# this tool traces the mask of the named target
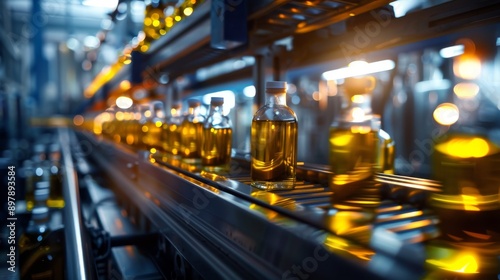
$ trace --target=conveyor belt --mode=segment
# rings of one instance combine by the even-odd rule
[[[428,197],[431,193],[440,191],[440,183],[431,180],[384,174],[376,174],[373,180],[343,200],[331,200],[334,194],[327,186],[328,170],[321,166],[299,164],[297,174],[298,181],[295,190],[264,191],[251,187],[247,160],[234,159],[235,172],[221,175],[200,171],[199,167],[183,164],[177,160],[173,161],[157,153],[152,155],[144,151],[134,151],[121,145],[104,140],[97,141],[88,135],[84,138],[95,146],[96,158],[117,177],[121,174],[119,192],[124,192],[132,202],[140,200],[139,211],[145,215],[160,220],[159,212],[171,217],[171,222],[155,225],[160,228],[174,222],[181,226],[185,235],[194,230],[206,238],[212,249],[217,248],[229,257],[228,262],[240,264],[251,261],[256,267],[246,267],[245,272],[257,277],[277,278],[294,264],[302,262],[317,245],[328,250],[332,255],[361,266],[361,272],[374,273],[368,277],[381,277],[385,279],[420,279],[425,276],[440,277],[449,277],[449,271],[439,266],[439,261],[428,258],[438,256],[441,251],[460,253],[465,249],[442,239],[439,225],[440,219],[427,204]],[[477,270],[490,272],[498,266],[490,261],[495,255],[490,252],[478,257],[478,261],[485,260]],[[335,259],[335,264],[331,263],[315,272],[315,276],[322,277],[334,267],[339,267],[339,259]],[[391,274],[380,266],[395,266],[396,272]],[[183,246],[177,247],[183,255],[193,257],[190,250],[182,251]],[[217,268],[239,273],[225,264]],[[339,278],[354,276],[348,272]],[[144,209],[147,201],[152,204]],[[176,240],[181,236],[174,235]]]

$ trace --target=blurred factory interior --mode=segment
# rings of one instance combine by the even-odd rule
[[[36,217],[38,182],[47,180],[60,196],[42,199],[56,225],[53,257],[65,252],[64,279],[287,279],[291,278],[388,279],[500,279],[500,230],[497,222],[500,210],[500,1],[475,0],[144,0],[0,0],[0,167],[3,184],[10,189],[0,194],[3,207],[1,221],[18,214],[17,240],[28,232]],[[289,157],[278,155],[278,160],[291,161],[294,190],[257,190],[254,180],[255,137],[254,114],[270,100],[265,86],[268,81],[287,81],[285,104],[297,116],[296,154]],[[173,118],[191,115],[192,98],[199,102],[200,115],[209,116],[217,98],[223,98],[221,114],[230,120],[229,170],[219,173],[188,161],[170,147]],[[21,278],[47,272],[36,266],[19,270]],[[3,229],[0,251],[8,250],[7,229]],[[374,134],[371,143],[351,140]],[[270,137],[263,142],[269,147],[280,146]],[[366,154],[372,155],[368,169],[363,166]],[[342,136],[334,134],[345,127],[350,134]],[[1,265],[0,278],[11,275]],[[28,258],[19,244],[17,256]],[[283,138],[293,138],[292,131]]]

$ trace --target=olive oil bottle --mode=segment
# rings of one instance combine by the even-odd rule
[[[172,105],[169,118],[166,121],[163,127],[163,145],[164,149],[167,154],[175,157],[180,154],[181,138],[181,132],[180,127],[183,120],[181,112],[182,106],[180,102]]]
[[[297,139],[298,127],[297,118],[294,111],[286,105],[286,82],[280,81],[266,82],[266,104],[256,112],[253,118],[251,128],[251,185],[257,188],[266,190],[289,189],[294,188],[296,177],[297,147]]]
[[[151,116],[148,120],[146,125],[147,129],[145,136],[147,146],[152,152],[156,150],[162,150],[163,148],[161,134],[162,136],[163,125],[165,121],[165,115],[162,101],[156,101],[151,104]]]
[[[64,232],[62,227],[53,231],[50,227],[50,215],[48,207],[38,206],[32,209],[32,216],[29,224],[25,231],[19,238],[20,265],[21,279],[51,279],[60,280],[65,279],[65,273],[64,269],[65,265],[64,238]]]
[[[329,180],[329,187],[334,191],[333,201],[339,201],[351,195],[362,187],[372,185],[374,173],[382,169],[378,165],[379,160],[376,158],[384,156],[380,151],[379,131],[380,127],[380,118],[371,114],[370,94],[374,87],[375,79],[369,75],[369,77],[351,78],[346,79],[344,86],[344,91],[346,99],[346,105],[339,116],[335,118],[330,127],[330,135],[329,139],[330,149],[329,157],[332,174]],[[380,162],[384,161],[380,158]]]
[[[489,137],[487,132],[476,129],[462,128],[458,129],[452,128],[451,130],[436,139],[432,159],[433,178],[443,183],[442,192],[431,194],[430,203],[440,218],[440,228],[445,239],[452,241],[459,240],[463,242],[496,244],[496,249],[500,244],[500,226],[498,219],[500,212],[500,199],[499,195],[500,177],[500,145]]]
[[[211,100],[209,113],[203,127],[203,132],[201,153],[202,163],[205,170],[212,171],[228,171],[231,158],[232,138],[232,126],[229,117],[223,114],[223,109],[224,99],[219,97],[212,97]]]
[[[201,140],[203,136],[203,124],[205,120],[205,117],[201,115],[199,110],[201,103],[198,99],[188,99],[188,111],[182,122],[180,132],[181,130],[181,154],[183,161],[190,163],[201,163]]]
[[[50,208],[63,208],[65,204],[63,194],[61,163],[60,160],[61,159],[60,148],[58,144],[54,143],[49,146],[49,159],[50,167],[49,174],[50,190],[50,194],[48,199],[47,204]]]

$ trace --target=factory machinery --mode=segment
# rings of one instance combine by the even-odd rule
[[[437,83],[422,83],[406,97],[414,103],[407,107],[394,106],[402,95],[391,96],[400,84],[411,83],[412,61],[421,68],[423,80],[432,81],[437,70],[450,73],[451,64],[435,66],[436,56],[423,51],[469,38],[476,43],[477,52],[492,57],[498,47],[482,48],[483,44],[499,36],[500,3],[496,1],[424,1],[401,17],[390,1],[205,1],[195,4],[193,13],[176,23],[161,36],[148,35],[144,42],[127,49],[119,62],[97,76],[85,91],[88,98],[69,126],[50,130],[61,147],[62,176],[65,206],[61,210],[65,247],[65,272],[67,279],[498,279],[500,272],[500,248],[498,166],[497,133],[487,137],[465,138],[455,143],[487,143],[468,146],[469,152],[458,152],[458,158],[488,158],[487,162],[473,161],[480,171],[467,169],[467,162],[459,161],[455,172],[431,162],[429,138],[436,132],[446,132],[452,123],[431,124],[433,110],[440,101],[450,101],[449,87],[444,89]],[[176,101],[222,89],[237,88],[246,83],[254,85],[256,94],[250,106],[264,104],[264,82],[271,80],[292,81],[298,88],[304,77],[317,76],[336,65],[363,58],[373,61],[385,57],[398,58],[397,67],[378,78],[390,94],[373,94],[373,112],[381,114],[382,126],[395,140],[396,160],[392,171],[379,170],[361,187],[344,192],[328,187],[332,172],[325,157],[328,147],[310,139],[324,135],[317,131],[329,128],[325,120],[300,124],[309,112],[295,107],[299,120],[299,160],[297,164],[295,188],[290,190],[265,191],[251,186],[251,163],[248,145],[244,144],[249,127],[243,125],[252,115],[237,114],[239,103],[232,109],[235,138],[229,169],[222,172],[206,170],[167,153],[159,147],[138,144],[135,140],[143,131],[130,129],[134,114],[116,121],[112,133],[104,116],[118,112],[108,109],[109,101],[128,94],[138,105],[161,101],[168,110]],[[475,130],[482,125],[492,132],[499,128],[497,108],[476,117]],[[254,63],[225,72],[225,63],[251,56]],[[467,173],[468,182],[478,183],[452,188],[453,180]],[[330,83],[323,81],[331,100],[336,100]],[[340,109],[341,101],[330,103],[333,110]],[[128,87],[123,87],[123,80],[130,81]],[[412,52],[419,55],[397,55]]]

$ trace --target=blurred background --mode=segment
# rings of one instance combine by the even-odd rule
[[[289,82],[288,103],[296,112],[300,123],[299,148],[299,161],[327,164],[328,127],[342,106],[343,78],[329,77],[325,72],[347,67],[350,62],[357,60],[368,62],[385,61],[389,63],[371,73],[377,80],[372,96],[372,110],[382,116],[382,127],[396,141],[396,169],[398,173],[428,177],[430,173],[431,140],[451,124],[442,125],[433,113],[442,103],[453,103],[461,109],[457,122],[486,129],[491,139],[499,138],[500,100],[498,96],[499,55],[500,36],[496,16],[485,8],[487,2],[471,5],[456,2],[465,10],[454,23],[444,11],[435,16],[432,8],[445,6],[453,1],[438,0],[416,1],[390,1],[376,9],[332,23],[323,23],[305,32],[281,31],[269,37],[278,27],[287,25],[286,19],[278,22],[272,13],[264,14],[264,7],[270,7],[270,0],[249,5],[249,14],[254,14],[249,24],[250,41],[240,48],[220,50],[197,47],[202,40],[190,38],[190,31],[204,22],[197,19],[184,26],[162,27],[166,35],[150,33],[147,22],[153,20],[145,7],[162,6],[162,15],[167,17],[185,1],[75,0],[9,0],[1,2],[0,94],[2,147],[23,145],[23,140],[36,137],[37,129],[27,129],[34,117],[63,116],[72,119],[76,115],[86,115],[90,118],[112,106],[120,95],[134,99],[135,105],[156,100],[162,101],[167,112],[173,102],[183,101],[192,96],[203,100],[203,110],[207,110],[210,95],[224,95],[230,102],[227,111],[235,125],[234,141],[236,150],[246,153],[250,147],[248,142],[250,121],[262,95],[262,89],[255,82],[255,73],[261,71],[269,80],[269,67],[256,60],[271,56],[280,58],[281,77]],[[357,1],[310,1],[301,7],[312,15],[329,9],[338,11],[358,6]],[[187,38],[180,48],[197,48],[188,56],[161,46],[177,40],[179,36]],[[460,63],[473,74],[468,76],[459,71]],[[446,114],[459,113],[445,106]],[[427,18],[426,23],[419,24],[418,17]],[[466,11],[481,11],[480,17]],[[154,42],[151,48],[144,41]],[[314,5],[322,6],[316,12]]]

